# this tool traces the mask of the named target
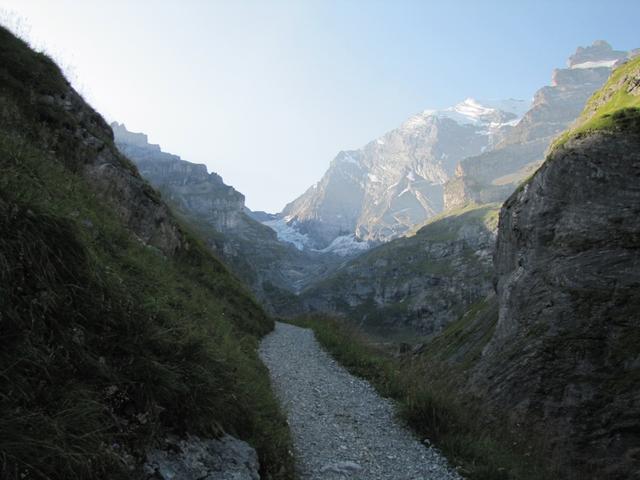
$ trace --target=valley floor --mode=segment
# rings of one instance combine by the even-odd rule
[[[407,429],[400,425],[391,402],[379,396],[369,383],[352,375],[339,365],[320,347],[311,330],[277,322],[275,330],[261,341],[260,356],[269,369],[276,392],[285,410],[292,433],[300,479],[323,479],[412,480],[416,479],[445,480],[456,480],[460,478],[447,464],[446,460],[435,450],[424,445]]]

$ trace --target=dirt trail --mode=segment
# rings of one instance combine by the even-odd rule
[[[278,396],[286,412],[293,436],[295,452],[301,479],[414,480],[457,480],[462,478],[447,466],[446,460],[435,450],[425,446],[395,418],[393,404],[382,397],[365,381],[350,374],[326,353],[317,342],[311,330],[277,322],[275,330],[264,339],[260,348],[260,356],[269,369]]]

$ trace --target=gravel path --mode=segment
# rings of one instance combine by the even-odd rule
[[[394,418],[394,409],[391,402],[379,396],[367,382],[350,374],[327,354],[318,344],[311,330],[277,322],[275,330],[264,339],[260,348],[261,358],[269,369],[276,392],[285,410],[292,433],[299,474],[302,479],[418,480],[459,480],[460,476],[448,468],[446,460],[434,450],[426,447]]]

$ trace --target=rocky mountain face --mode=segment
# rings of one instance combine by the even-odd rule
[[[499,316],[494,336],[484,352],[489,371],[488,390],[491,401],[504,406],[514,419],[541,420],[550,439],[577,461],[591,468],[603,469],[616,478],[623,478],[640,467],[639,445],[640,393],[637,382],[640,378],[640,257],[637,247],[640,243],[640,135],[599,133],[571,142],[551,155],[541,170],[525,188],[509,199],[502,213],[496,260],[498,283]],[[508,369],[499,359],[510,360]]]
[[[292,243],[278,240],[276,233],[273,229],[262,224],[272,217],[262,212],[252,213],[244,205],[244,195],[224,183],[217,173],[208,173],[205,165],[188,162],[175,155],[163,152],[158,145],[150,144],[146,134],[129,132],[123,124],[112,123],[117,148],[135,163],[141,175],[160,191],[176,212],[207,240],[209,246],[236,274],[248,284],[259,299],[269,308],[283,295],[288,296],[287,292],[300,290],[308,283],[320,277],[342,261],[341,257],[328,253],[298,250]]]
[[[458,208],[470,202],[484,203],[504,201],[515,189],[520,182],[532,174],[543,161],[547,149],[555,137],[566,129],[579,115],[589,97],[606,82],[613,68],[631,55],[627,52],[613,50],[609,43],[598,41],[588,47],[581,47],[568,59],[567,68],[554,70],[551,84],[536,92],[532,107],[515,127],[506,133],[505,137],[497,143],[493,149],[464,159],[456,166],[455,176],[444,185],[444,201],[445,209]]]
[[[492,290],[492,254],[494,246],[499,204],[478,207],[469,207],[451,214],[437,217],[412,235],[391,241],[347,262],[326,278],[301,293],[299,304],[308,312],[326,312],[347,316],[370,332],[388,335],[393,333],[427,335],[437,333],[467,310],[471,304],[485,297]]]
[[[468,99],[453,107],[440,111],[428,110],[412,117],[397,129],[387,133],[358,150],[340,152],[320,181],[306,191],[303,195],[286,206],[281,215],[281,222],[299,233],[310,248],[324,249],[339,237],[352,236],[361,241],[383,242],[404,234],[414,226],[441,212],[443,208],[443,184],[454,175],[455,166],[464,158],[478,154],[500,141],[511,130],[528,107],[526,102],[514,100],[499,102],[479,102],[473,99]]]
[[[560,478],[605,478],[617,480],[636,478],[640,468],[640,252],[640,58],[617,68],[603,89],[593,95],[575,127],[555,143],[542,167],[505,202],[500,214],[495,257],[496,295],[487,299],[482,308],[469,312],[452,326],[457,335],[445,333],[433,343],[451,367],[462,362],[462,373],[467,376],[465,389],[482,399],[488,410],[487,418],[507,419],[514,432],[530,432],[529,445],[539,441],[549,454],[548,461],[564,472]],[[465,352],[477,352],[470,358]]]

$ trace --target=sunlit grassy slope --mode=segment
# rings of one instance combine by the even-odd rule
[[[566,132],[555,142],[553,147],[561,146],[570,138],[601,130],[631,129],[640,132],[640,90],[633,79],[637,77],[640,70],[640,57],[636,57],[616,69],[611,75],[606,84],[589,99],[581,115],[576,122],[574,127]],[[630,92],[635,86],[635,92]]]

